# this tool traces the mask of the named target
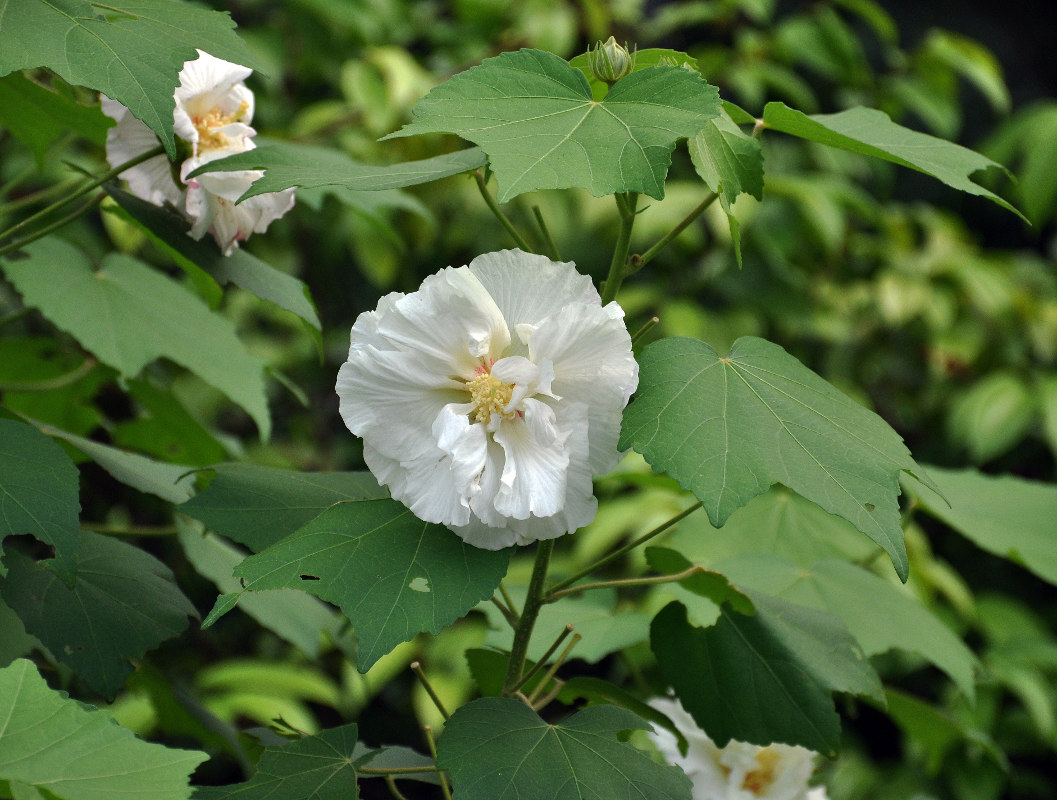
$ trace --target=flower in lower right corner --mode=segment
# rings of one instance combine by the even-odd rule
[[[668,763],[680,767],[692,781],[692,800],[828,800],[825,787],[809,787],[808,782],[815,768],[814,760],[818,753],[799,746],[775,743],[765,747],[733,740],[721,748],[702,730],[676,699],[654,698],[648,704],[668,716],[686,738],[689,746],[686,755],[681,754],[675,736],[669,731],[655,727],[648,735]]]

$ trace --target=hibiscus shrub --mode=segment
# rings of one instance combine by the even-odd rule
[[[928,58],[906,61],[873,3],[835,4],[774,22],[757,4],[729,4],[734,45],[678,49],[623,46],[603,28],[637,22],[644,43],[692,40],[694,11],[679,3],[646,20],[593,17],[579,42],[575,12],[561,3],[505,10],[491,20],[433,21],[412,2],[360,11],[247,3],[239,34],[227,14],[177,0],[68,4],[20,0],[0,10],[0,619],[0,798],[522,798],[639,797],[649,800],[933,796],[1029,797],[1041,780],[1030,759],[1053,756],[1055,639],[1029,598],[1057,582],[1057,489],[1044,482],[987,474],[942,456],[928,426],[944,400],[907,401],[907,385],[944,391],[950,372],[920,374],[921,366],[985,363],[972,314],[1023,313],[1033,344],[1018,350],[1017,324],[1004,334],[1043,400],[1002,362],[949,410],[953,434],[976,464],[1045,441],[1056,453],[1054,283],[1041,257],[1018,256],[1001,305],[1000,257],[976,254],[956,222],[887,197],[867,179],[909,171],[1013,224],[1021,213],[998,185],[973,179],[998,163],[953,141],[958,115],[924,114],[926,95],[956,107],[957,73],[998,94],[1006,88],[982,46],[937,32]],[[1026,598],[975,595],[939,546],[958,553],[964,539],[991,553]],[[845,78],[885,111],[846,101],[821,114],[802,67]],[[869,337],[895,316],[925,320],[927,357]],[[901,76],[876,77],[850,16],[871,24]],[[548,23],[503,53],[496,46],[534,14]],[[831,368],[843,346],[867,352],[844,374]],[[888,370],[856,387],[848,375],[879,360]],[[436,78],[401,47],[419,37]],[[921,465],[902,441],[899,419],[930,460]],[[771,59],[764,74],[751,68],[748,50]],[[311,99],[340,83],[343,102]],[[933,134],[901,123],[914,110]],[[356,49],[337,76],[332,55]],[[878,753],[904,747],[895,768]],[[943,291],[948,274],[970,297]]]

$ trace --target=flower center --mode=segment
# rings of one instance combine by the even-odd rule
[[[230,142],[229,137],[218,129],[238,121],[248,111],[249,105],[247,101],[242,101],[237,109],[233,112],[226,112],[217,105],[202,116],[193,117],[192,121],[199,135],[199,151],[227,147]]]
[[[768,788],[775,780],[775,768],[780,760],[780,755],[770,748],[766,748],[755,754],[755,759],[759,767],[747,773],[743,782],[742,788],[757,795],[762,791]]]
[[[511,400],[514,384],[502,382],[500,379],[493,377],[488,369],[482,368],[479,374],[467,383],[467,387],[471,395],[471,401],[474,407],[470,414],[471,418],[475,421],[487,424],[491,420],[492,414],[497,414],[504,419],[513,419],[517,413],[512,411],[505,414],[503,410]]]

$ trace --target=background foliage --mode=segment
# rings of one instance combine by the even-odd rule
[[[290,144],[318,147],[328,176],[358,166],[427,160],[457,148],[455,137],[382,138],[409,122],[411,109],[435,84],[500,52],[532,46],[570,59],[607,36],[688,52],[723,98],[783,129],[803,123],[780,102],[807,114],[836,114],[857,104],[881,109],[899,124],[964,143],[1012,169],[1017,183],[991,169],[985,187],[1008,199],[1033,223],[892,164],[771,131],[761,137],[766,183],[746,168],[712,208],[621,289],[631,331],[657,315],[650,337],[694,336],[724,355],[740,337],[766,337],[878,414],[896,429],[950,504],[907,475],[898,519],[892,462],[888,526],[902,524],[910,579],[904,588],[878,549],[850,525],[779,487],[757,496],[719,531],[720,513],[689,517],[647,553],[629,555],[612,574],[680,573],[679,552],[726,575],[758,609],[750,630],[729,596],[691,582],[627,593],[593,592],[544,610],[532,659],[571,621],[581,635],[561,703],[593,699],[591,679],[606,679],[646,698],[689,678],[659,671],[649,648],[743,638],[786,648],[815,622],[787,611],[805,606],[839,615],[884,680],[884,690],[837,666],[827,689],[863,692],[865,700],[792,687],[842,722],[813,745],[841,751],[824,769],[832,798],[1038,798],[1050,792],[1057,746],[1056,470],[1057,460],[1057,275],[1054,263],[1056,99],[1019,90],[984,44],[940,28],[907,35],[895,7],[858,0],[805,5],[746,0],[655,4],[478,0],[454,3],[243,0],[223,5],[240,27],[188,18],[174,29],[212,31],[210,42],[180,36],[159,46],[177,69],[196,46],[255,68],[256,125],[275,164]],[[410,548],[419,533],[393,502],[310,473],[362,469],[359,441],[340,424],[333,384],[352,321],[390,290],[412,291],[430,272],[512,244],[465,174],[412,188],[396,177],[379,192],[322,184],[299,190],[296,209],[228,260],[183,236],[179,221],[113,188],[95,212],[1,263],[0,307],[0,484],[26,516],[5,505],[0,647],[0,718],[60,702],[48,686],[98,706],[147,740],[210,754],[193,775],[199,785],[249,781],[260,797],[299,771],[295,759],[324,750],[357,765],[410,764],[424,748],[419,725],[444,721],[407,666],[419,659],[448,709],[480,697],[453,718],[449,770],[461,771],[474,716],[494,705],[492,647],[510,645],[491,606],[440,630],[488,595],[493,581],[451,609],[422,609],[396,637],[354,621],[358,642],[335,609],[356,606],[355,587],[320,563],[286,576],[268,570],[276,540],[309,524],[326,533],[333,517],[365,514]],[[135,63],[109,81],[53,69],[55,41],[97,36],[89,24],[55,19],[38,42],[0,53],[0,193],[4,231],[90,173],[103,174],[105,126],[92,90],[131,94],[152,72]],[[566,576],[685,508],[679,464],[659,477],[635,454],[597,485],[603,508],[594,524],[559,545],[552,569]],[[611,205],[585,191],[546,190],[513,198],[503,207],[521,229],[533,231],[537,203],[564,258],[603,278],[615,229]],[[734,160],[751,158],[720,116],[709,141],[677,152],[661,199],[644,198],[631,249],[640,253],[702,200],[703,154],[726,142]],[[184,752],[174,763],[83,708],[66,704],[49,735],[84,741],[86,757],[108,744],[160,771],[194,769],[200,757]],[[0,795],[21,797],[41,776],[13,769],[0,748]],[[203,630],[218,594],[235,601],[238,574],[265,587]],[[586,708],[548,734],[585,748],[580,715],[627,712]],[[531,557],[516,553],[508,568],[513,593],[527,582]],[[107,796],[118,784],[84,788],[71,770],[67,797]],[[275,721],[311,737],[290,743],[271,731],[243,732]],[[502,573],[507,555],[481,554],[474,575]],[[477,150],[455,164],[427,162],[437,175],[479,166]],[[164,142],[172,131],[166,113],[144,108]],[[383,780],[359,780],[362,797],[388,797]],[[41,281],[38,260],[62,264],[61,280]],[[862,580],[875,588],[869,608],[855,606]],[[20,3],[0,3],[0,20],[10,25]],[[68,585],[71,558],[91,575]],[[109,4],[120,14],[140,13],[132,1]],[[624,720],[600,720],[601,730],[635,727]],[[180,16],[206,13],[173,1]],[[891,534],[870,534],[892,553]],[[303,593],[306,570],[320,585]],[[216,787],[195,796],[228,797]]]

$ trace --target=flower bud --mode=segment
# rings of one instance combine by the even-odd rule
[[[611,86],[617,81],[634,71],[635,53],[628,50],[626,46],[620,46],[612,35],[605,43],[599,42],[593,50],[589,50],[589,61],[592,72],[600,80]]]

